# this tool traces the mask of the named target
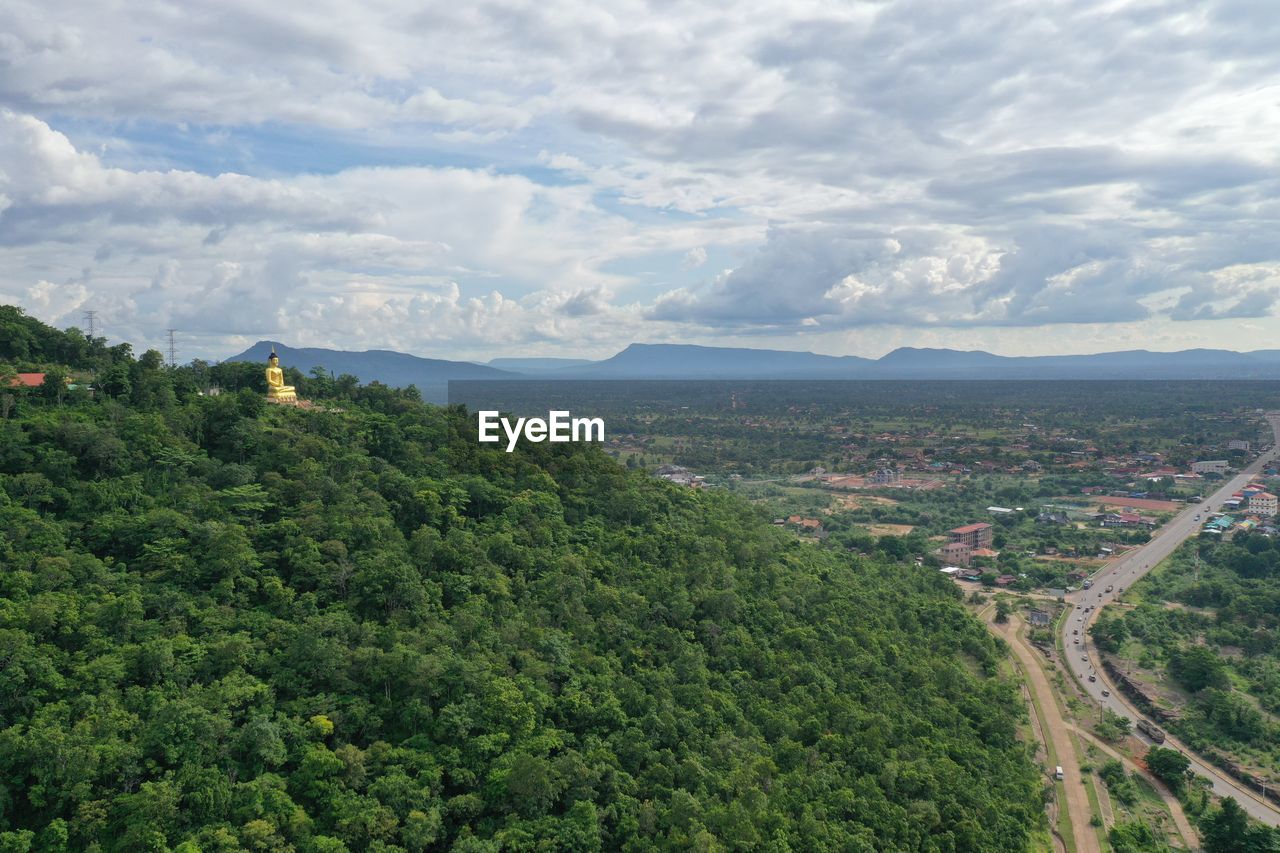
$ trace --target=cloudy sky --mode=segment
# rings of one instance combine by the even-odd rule
[[[92,309],[109,337],[155,347],[175,327],[182,356],[223,357],[262,337],[299,345],[397,349],[430,356],[478,360],[499,355],[605,356],[633,341],[678,341],[877,356],[898,345],[980,348],[1011,354],[1216,346],[1237,349],[1280,348],[1280,16],[1265,2],[743,0],[731,3],[531,0],[423,3],[406,0],[181,0],[10,0],[0,5],[0,299],[63,327]]]

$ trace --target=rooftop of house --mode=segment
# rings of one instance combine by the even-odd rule
[[[19,373],[10,380],[10,387],[27,387],[32,388],[39,387],[43,384],[46,374],[42,373]]]
[[[974,532],[981,530],[990,528],[992,524],[986,523],[975,523],[955,528],[950,531],[951,533],[962,534]]]

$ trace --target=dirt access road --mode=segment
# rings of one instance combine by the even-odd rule
[[[1014,615],[1006,624],[988,623],[992,631],[1006,641],[1018,660],[1026,681],[1036,700],[1043,734],[1052,745],[1064,773],[1065,804],[1074,840],[1074,851],[1101,851],[1097,829],[1089,823],[1093,814],[1080,768],[1084,762],[1078,753],[1068,725],[1062,716],[1052,687],[1033,649],[1017,635],[1021,620]],[[1055,767],[1049,766],[1047,770],[1051,775]]]

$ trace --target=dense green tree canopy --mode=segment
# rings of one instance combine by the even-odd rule
[[[0,426],[0,849],[363,850],[492,849],[1021,850],[1041,817],[1040,785],[1015,730],[1022,704],[1010,684],[995,674],[1001,651],[936,572],[802,545],[729,495],[680,489],[623,468],[592,447],[533,445],[511,455],[476,443],[473,418],[383,387],[348,388],[316,412],[265,406],[255,389],[199,397],[197,367],[170,370],[154,359],[119,358],[104,369],[115,377],[91,400],[28,400]]]

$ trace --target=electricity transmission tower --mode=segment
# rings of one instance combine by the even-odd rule
[[[167,333],[168,350],[169,364],[171,368],[176,368],[176,352],[175,335],[176,329],[166,329]]]
[[[84,319],[87,325],[87,335],[89,339],[94,338],[96,333],[96,310],[84,310]]]

